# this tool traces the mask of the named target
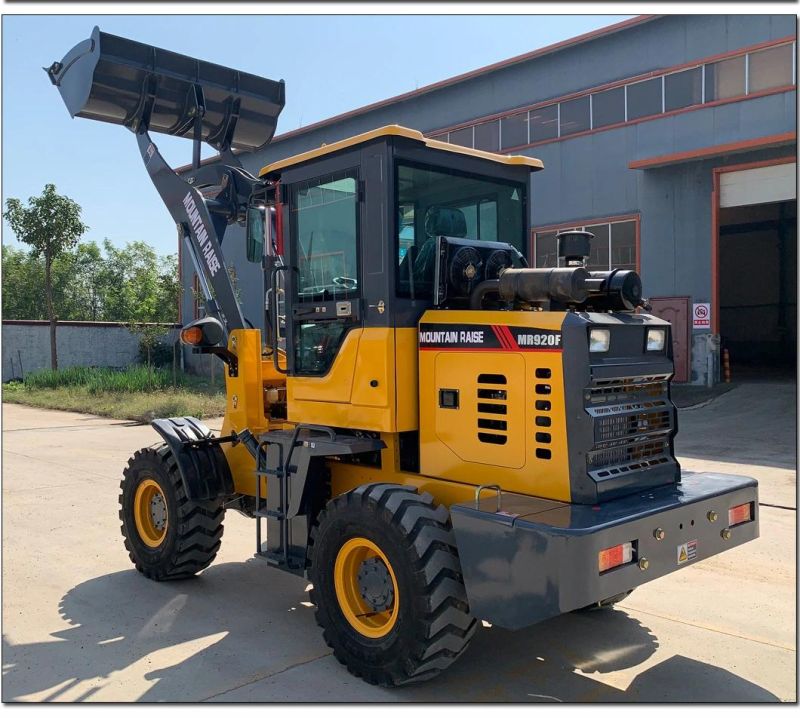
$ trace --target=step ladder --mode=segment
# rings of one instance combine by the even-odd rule
[[[377,451],[386,447],[383,440],[337,433],[331,427],[299,423],[294,429],[269,431],[257,437],[256,460],[256,557],[264,559],[271,565],[302,576],[305,571],[306,553],[311,517],[307,512],[324,490],[325,470],[323,461],[326,457],[354,455]],[[262,478],[266,478],[267,495],[262,497]],[[266,520],[266,546],[263,540],[263,520]]]

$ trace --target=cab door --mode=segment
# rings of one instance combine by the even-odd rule
[[[293,377],[324,377],[330,374],[343,347],[358,341],[358,330],[361,326],[360,300],[362,293],[359,232],[361,208],[358,167],[351,167],[325,173],[310,179],[295,182],[288,187],[289,231],[287,290],[287,342],[288,374]],[[349,366],[337,367],[337,382],[330,382],[331,386],[320,387],[320,382],[307,382],[308,392],[302,390],[303,382],[294,382],[302,394],[296,398],[313,398],[324,401],[348,401],[355,356]]]

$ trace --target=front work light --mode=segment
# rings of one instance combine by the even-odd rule
[[[589,352],[604,352],[608,351],[610,343],[610,329],[602,329],[594,328],[590,330],[589,339]]]
[[[663,351],[665,346],[666,331],[662,328],[658,329],[654,329],[650,328],[647,333],[647,340],[646,351]]]

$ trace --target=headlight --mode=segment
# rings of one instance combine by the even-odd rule
[[[608,351],[610,343],[610,329],[599,329],[595,328],[590,330],[589,339],[589,352],[604,352]]]
[[[666,333],[665,329],[649,329],[647,333],[647,340],[646,351],[663,351],[665,346],[665,341]]]

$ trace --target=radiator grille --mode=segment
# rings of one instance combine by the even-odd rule
[[[639,412],[600,417],[595,420],[595,439],[598,443],[628,438],[634,436],[667,430],[671,429],[670,410],[664,409],[662,410]]]
[[[615,403],[648,402],[667,396],[667,377],[663,376],[606,380],[598,381],[587,391],[587,404],[592,405]]]
[[[668,376],[651,376],[597,380],[584,391],[585,407],[593,422],[594,444],[586,456],[587,469],[597,480],[639,470],[643,470],[671,461],[670,435],[674,427],[674,409],[668,398]]]
[[[638,442],[631,444],[593,451],[587,455],[587,464],[592,471],[608,467],[615,467],[606,472],[599,472],[598,476],[602,477],[622,471],[629,471],[644,468],[668,461],[669,443],[665,440]]]

